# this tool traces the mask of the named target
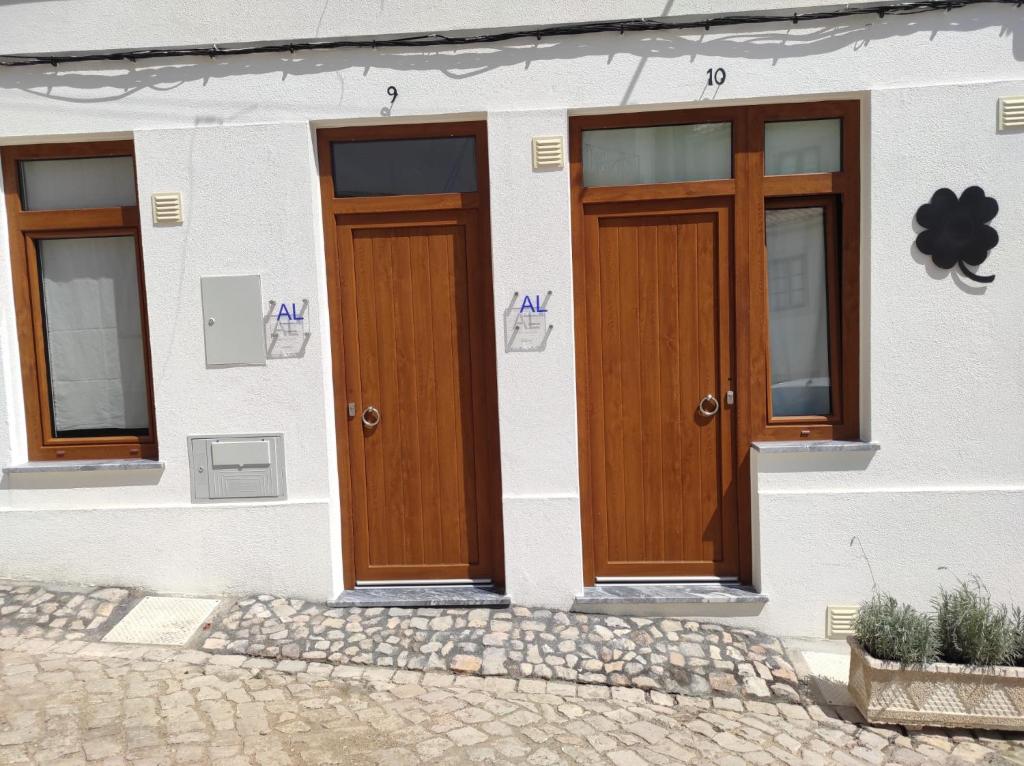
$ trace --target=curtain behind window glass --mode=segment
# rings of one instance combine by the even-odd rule
[[[54,431],[55,436],[83,436],[127,433],[142,434],[149,430],[149,414],[134,237],[39,240],[38,247]]]
[[[772,411],[774,416],[827,415],[831,413],[828,343],[828,321],[824,211],[821,207],[766,210],[766,231],[770,325]]]

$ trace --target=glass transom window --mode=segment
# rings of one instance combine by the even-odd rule
[[[24,160],[19,163],[23,210],[64,210],[132,206],[136,205],[136,186],[133,157],[124,157]]]
[[[582,158],[584,186],[590,187],[631,185],[727,179],[732,177],[732,131],[730,122],[586,130],[582,132]]]
[[[841,149],[842,131],[840,118],[767,122],[765,126],[764,145],[765,175],[775,175],[840,172],[841,168]]]
[[[475,138],[471,136],[349,141],[332,143],[332,165],[335,197],[411,195],[477,191],[476,146]]]

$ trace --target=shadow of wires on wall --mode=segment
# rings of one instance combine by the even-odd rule
[[[912,16],[879,17],[866,14],[835,22],[803,22],[798,25],[780,17],[780,22],[720,28],[713,32],[601,32],[572,37],[543,37],[537,41],[421,48],[340,49],[287,54],[269,53],[157,59],[151,62],[109,62],[30,66],[0,70],[0,90],[18,90],[45,98],[71,102],[100,102],[117,100],[146,89],[168,91],[188,82],[267,74],[280,74],[281,79],[362,69],[363,77],[374,71],[436,71],[454,79],[463,79],[502,69],[518,67],[529,68],[533,63],[601,56],[609,64],[618,56],[634,56],[642,63],[651,59],[688,59],[691,63],[703,56],[721,59],[780,61],[829,53],[849,47],[861,51],[877,41],[926,33],[933,42],[942,34],[998,28],[1000,37],[1012,36],[1014,59],[1024,62],[1024,40],[1019,33],[1024,19],[1012,25],[998,23],[1000,6],[975,6],[947,11],[934,11]]]

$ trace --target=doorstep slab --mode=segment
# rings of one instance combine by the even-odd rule
[[[503,608],[509,606],[511,602],[510,598],[489,588],[469,585],[465,586],[430,587],[426,586],[398,586],[358,587],[353,590],[346,590],[328,604],[332,607],[403,607],[407,608],[430,607],[450,607]]]
[[[744,586],[716,583],[637,583],[633,584],[601,584],[585,588],[583,594],[575,599],[575,607],[612,604],[730,604],[765,604],[768,600],[767,596]]]

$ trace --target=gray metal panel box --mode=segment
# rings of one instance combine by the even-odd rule
[[[266,353],[260,275],[201,277],[201,287],[206,361],[208,365],[266,365]]]
[[[192,496],[192,502],[199,503],[252,499],[267,500],[286,498],[283,434],[259,434],[252,435],[190,436],[188,440]]]

